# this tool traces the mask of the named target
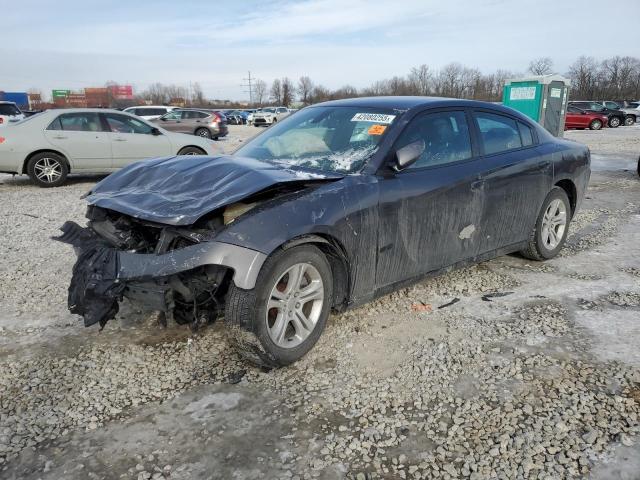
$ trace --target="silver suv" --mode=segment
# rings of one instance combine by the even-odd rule
[[[20,110],[17,105],[13,102],[0,101],[0,127],[23,120],[25,116]]]
[[[212,138],[216,140],[227,135],[228,130],[226,117],[221,113],[213,110],[205,109],[176,109],[151,122],[157,124],[170,131],[191,134],[206,138]]]

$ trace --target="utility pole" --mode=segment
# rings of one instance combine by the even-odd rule
[[[251,73],[252,72],[248,71],[248,78],[243,78],[244,84],[241,84],[242,87],[248,87],[248,91],[246,90],[243,92],[249,94],[249,105],[251,106],[253,105],[253,101],[252,92],[253,92],[252,87],[252,80]]]

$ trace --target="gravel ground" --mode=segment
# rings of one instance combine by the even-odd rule
[[[464,478],[477,479],[640,478],[640,255],[640,181],[628,167],[640,152],[640,128],[567,132],[567,137],[589,144],[594,152],[594,172],[585,204],[571,226],[567,247],[559,258],[541,264],[510,255],[431,279],[340,315],[333,315],[317,347],[296,365],[267,373],[241,362],[228,347],[221,324],[194,334],[180,326],[159,327],[155,318],[125,303],[119,314],[102,332],[86,328],[66,310],[66,290],[74,257],[67,247],[48,239],[66,219],[82,222],[85,204],[79,198],[98,177],[75,177],[68,186],[47,190],[35,188],[24,178],[0,176],[0,283],[0,478],[48,479],[125,478],[300,478]],[[232,126],[228,139],[220,142],[221,151],[230,151],[258,129]],[[413,311],[416,303],[431,304],[431,312]]]

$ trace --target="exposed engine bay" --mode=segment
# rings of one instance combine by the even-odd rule
[[[193,329],[214,322],[223,311],[225,294],[236,270],[229,265],[211,263],[204,258],[215,243],[215,236],[242,215],[270,200],[287,196],[309,187],[302,182],[282,185],[255,194],[245,201],[233,203],[218,209],[189,226],[175,226],[149,221],[90,204],[86,216],[88,220],[86,229],[73,222],[66,222],[61,228],[63,235],[54,239],[73,245],[78,256],[69,290],[68,307],[72,313],[83,315],[85,327],[98,323],[102,327],[117,314],[120,302],[124,297],[148,309],[160,312],[159,321],[163,324],[172,319],[179,324],[189,324]],[[236,246],[229,247],[265,256],[256,252]],[[193,255],[186,254],[178,258],[177,254],[194,251]],[[261,262],[244,262],[258,267]],[[154,260],[164,258],[164,266]]]

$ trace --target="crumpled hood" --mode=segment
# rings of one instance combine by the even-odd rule
[[[321,174],[291,169],[249,158],[225,156],[215,157],[195,155],[154,159],[134,163],[112,174],[97,184],[88,195],[87,200],[89,204],[123,213],[141,219],[171,225],[190,225],[202,216],[220,207],[242,200],[248,196],[280,183],[295,182],[329,181],[344,178],[339,174]]]

